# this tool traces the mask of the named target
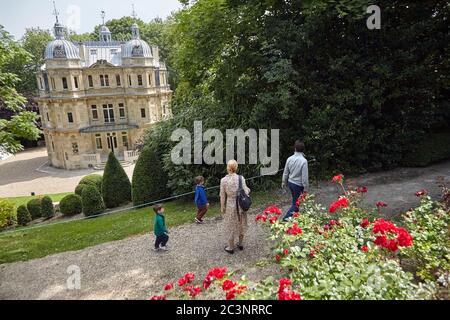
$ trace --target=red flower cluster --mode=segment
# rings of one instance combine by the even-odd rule
[[[293,218],[298,218],[300,216],[299,212],[297,212],[293,214]]]
[[[367,187],[365,186],[361,187],[358,187],[356,190],[357,193],[367,193],[368,191]]]
[[[226,291],[226,300],[230,300],[235,298],[237,294],[239,294],[248,287],[244,286],[246,285],[242,285],[238,286],[238,284],[228,279],[223,282],[222,287],[223,290]]]
[[[342,174],[337,174],[339,175],[335,175],[332,179],[332,182],[337,183],[342,183],[344,178],[344,175]]]
[[[217,279],[219,280],[223,278],[225,275],[227,271],[227,269],[225,268],[214,268],[210,270],[209,270],[203,282],[203,285],[204,289],[208,289],[212,282]]]
[[[315,250],[310,250],[309,255],[309,257],[314,258],[316,253]]]
[[[387,204],[385,202],[379,201],[376,203],[377,208],[378,207],[387,207]]]
[[[149,299],[152,300],[166,300],[166,295],[162,295],[158,296],[153,296]]]
[[[164,286],[164,290],[167,291],[173,289],[173,284],[171,283],[169,283]]]
[[[264,213],[269,214],[273,214],[280,215],[282,214],[282,210],[276,206],[271,206],[267,207],[264,211]]]
[[[302,193],[300,197],[297,199],[296,204],[297,207],[300,206],[300,205],[305,199],[307,195],[307,193]]]
[[[297,235],[302,233],[302,230],[299,226],[298,228],[298,223],[294,223],[294,224],[291,228],[290,226],[286,232],[286,234],[291,235]]]
[[[184,287],[184,291],[190,292],[189,293],[189,295],[193,298],[200,294],[201,293],[201,289],[200,287],[196,287],[192,285],[191,285]]]
[[[275,206],[269,206],[264,210],[263,214],[260,214],[256,216],[256,221],[261,221],[266,222],[268,219],[271,224],[273,224],[278,219],[277,216],[281,215],[282,211],[281,209]],[[272,214],[275,216],[270,217],[268,216]]]
[[[189,283],[195,279],[195,275],[192,273],[188,273],[183,276],[183,277],[178,280],[178,284],[180,287],[185,285],[185,284]]]
[[[297,293],[290,289],[292,282],[289,280],[291,279],[283,278],[279,280],[278,299],[281,300],[301,300],[301,296]]]
[[[360,225],[362,228],[366,228],[370,223],[368,219],[369,218],[364,218],[361,223]]]
[[[289,254],[289,250],[288,249],[284,249],[283,252],[284,255],[288,255]]]
[[[349,200],[345,197],[341,197],[339,200],[331,204],[329,210],[330,213],[334,213],[337,209],[342,208],[340,207],[347,208],[349,205]]]
[[[406,229],[397,227],[392,223],[383,219],[378,219],[374,222],[374,226],[372,231],[374,234],[378,234],[374,242],[378,246],[385,248],[393,252],[397,251],[399,246],[403,247],[407,247],[412,245],[413,239]]]
[[[278,263],[281,259],[281,256],[277,254],[276,256],[275,254],[275,259]]]
[[[423,189],[419,191],[414,194],[418,197],[420,197],[428,194],[428,191],[425,189]]]
[[[368,247],[367,245],[363,245],[361,248],[361,249],[363,252],[367,252],[369,248]]]

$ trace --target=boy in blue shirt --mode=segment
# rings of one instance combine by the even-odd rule
[[[201,224],[203,223],[203,218],[204,216],[207,212],[209,205],[206,195],[204,184],[204,178],[203,176],[199,176],[195,178],[196,187],[195,192],[195,197],[194,201],[196,205],[198,210],[197,213],[195,220],[196,223]]]
[[[160,204],[158,204],[153,207],[154,212],[156,213],[155,220],[154,229],[154,233],[156,237],[155,246],[154,250],[156,251],[160,251],[161,250],[166,251],[168,250],[166,246],[167,243],[169,239],[168,232],[167,228],[165,224],[165,218],[163,214],[164,212],[164,207]]]

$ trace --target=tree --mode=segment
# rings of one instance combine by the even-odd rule
[[[16,219],[16,214],[14,206],[14,204],[6,199],[4,199],[0,198],[0,230],[9,226],[13,225]]]
[[[149,147],[146,147],[141,151],[133,172],[132,187],[132,195],[133,205],[140,205],[163,198],[168,195],[167,184],[168,177],[162,169],[162,164],[154,150]]]
[[[103,176],[102,189],[102,194],[105,205],[108,208],[113,208],[131,201],[131,185],[128,177],[121,165],[112,151],[109,155],[105,168]]]
[[[41,213],[42,217],[46,218],[50,218],[53,217],[54,213],[54,208],[52,199],[48,196],[44,196],[41,200]]]
[[[15,69],[17,64],[24,64],[30,61],[31,57],[26,51],[13,41],[9,33],[0,24],[0,148],[8,152],[13,153],[20,151],[24,148],[20,143],[20,139],[35,140],[39,139],[40,131],[36,126],[37,115],[33,112],[25,111],[25,107],[26,99],[17,91],[16,87],[20,81],[19,77],[14,73],[7,71]]]
[[[85,216],[92,216],[97,215],[103,212],[105,208],[104,203],[102,197],[100,193],[96,187],[88,184],[84,186],[81,197],[82,199],[82,204],[83,212]]]

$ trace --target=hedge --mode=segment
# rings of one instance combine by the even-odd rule
[[[85,216],[92,216],[97,215],[103,212],[105,208],[103,200],[100,193],[97,188],[92,185],[87,185],[83,188],[82,195],[82,209]]]
[[[17,221],[20,226],[24,226],[28,224],[32,219],[30,214],[26,206],[24,205],[22,205],[17,208]]]
[[[163,198],[169,194],[166,187],[168,177],[162,169],[162,165],[156,153],[151,148],[147,147],[141,151],[133,173],[132,186],[132,197],[133,205],[139,205]]]
[[[42,217],[46,218],[50,218],[53,217],[54,213],[54,208],[52,199],[48,196],[44,196],[41,200],[41,211]]]
[[[81,196],[82,194],[83,187],[87,185],[92,185],[97,188],[97,190],[101,193],[102,186],[103,176],[98,174],[91,174],[82,178],[79,183],[75,189],[75,194]]]
[[[404,155],[402,159],[402,163],[404,166],[417,167],[421,167],[429,165],[433,163],[447,159],[450,159],[450,132],[445,133],[438,133],[432,134],[428,137],[424,139],[418,141],[417,145],[409,152]]]
[[[7,227],[13,225],[16,219],[16,214],[14,204],[6,199],[0,199],[0,229],[6,228]]]
[[[41,207],[41,198],[34,198],[30,200],[29,200],[27,204],[27,208],[33,220],[41,217],[42,216]]]
[[[61,200],[59,204],[60,210],[60,212],[64,215],[74,215],[78,214],[82,212],[82,204],[81,197],[78,195],[74,194],[70,194],[61,199]]]

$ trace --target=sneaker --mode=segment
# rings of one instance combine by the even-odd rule
[[[154,246],[153,251],[158,252],[159,252],[161,248],[155,248]]]
[[[203,224],[203,220],[201,220],[197,218],[195,218],[194,221],[198,224]]]
[[[238,245],[237,248],[241,251],[245,250],[244,249],[243,245]]]
[[[164,251],[168,251],[168,250],[167,246],[162,246],[161,245],[160,250]]]

